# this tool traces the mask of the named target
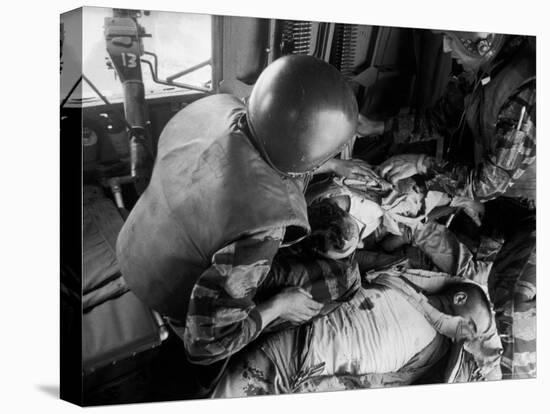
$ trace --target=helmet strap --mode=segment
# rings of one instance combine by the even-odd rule
[[[237,122],[238,129],[242,131],[249,139],[252,144],[262,157],[268,164],[272,168],[279,174],[285,177],[290,178],[300,178],[308,175],[311,172],[303,172],[299,173],[285,172],[276,167],[269,157],[262,142],[257,137],[247,119],[247,114],[243,113]]]

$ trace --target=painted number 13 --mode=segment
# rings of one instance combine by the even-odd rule
[[[136,54],[130,53],[122,53],[122,63],[124,67],[133,68],[137,67],[137,58]]]

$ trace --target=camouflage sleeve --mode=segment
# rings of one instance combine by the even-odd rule
[[[504,379],[532,378],[536,376],[537,370],[537,353],[536,282],[537,277],[536,266],[536,232],[534,228],[519,230],[509,239],[505,243],[495,262],[494,275],[489,286],[489,292],[495,307],[497,328],[500,334],[504,350],[501,362],[502,373]]]
[[[462,243],[455,236],[447,227],[429,220],[426,224],[417,228],[413,235],[413,241],[415,245],[425,253],[440,270],[451,275],[460,277],[472,280],[484,286],[487,285],[488,278],[492,265],[492,261],[480,260]]]
[[[226,358],[238,351],[257,337],[262,329],[262,322],[254,300],[257,288],[262,282],[269,271],[274,257],[284,236],[284,227],[259,233],[238,240],[221,249],[213,255],[212,264],[199,278],[192,291],[184,335],[184,342],[190,361],[200,364],[210,364]]]
[[[448,175],[446,180],[454,189],[454,194],[463,195],[482,201],[487,201],[502,195],[525,171],[535,160],[536,154],[536,139],[535,114],[536,110],[534,102],[535,92],[536,94],[534,81],[527,84],[514,95],[508,101],[500,110],[495,128],[494,146],[491,152],[486,154],[481,162],[473,170],[464,166],[447,163],[434,163],[430,169],[436,173]]]

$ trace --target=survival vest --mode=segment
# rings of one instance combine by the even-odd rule
[[[498,116],[502,108],[511,97],[518,92],[519,88],[535,79],[536,69],[535,59],[529,47],[518,50],[514,56],[500,68],[491,74],[490,82],[478,89],[471,95],[466,98],[466,120],[470,129],[477,138],[475,148],[475,159],[478,163],[485,153],[494,153],[496,143],[494,138]],[[512,197],[535,199],[536,191],[535,183],[536,163],[532,163],[513,185],[506,191],[505,195]]]
[[[160,136],[157,157],[150,183],[132,210],[119,235],[117,243],[117,254],[123,276],[136,295],[152,308],[165,315],[184,322],[192,289],[200,275],[210,266],[213,254],[226,245],[248,234],[273,228],[287,227],[285,238],[292,234],[290,242],[300,239],[309,232],[306,203],[304,198],[302,181],[281,176],[263,160],[246,135],[238,127],[238,121],[245,110],[243,103],[234,96],[220,94],[201,99],[184,108],[170,120]]]

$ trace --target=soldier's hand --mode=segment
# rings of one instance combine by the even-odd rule
[[[312,299],[311,295],[303,289],[296,287],[291,287],[284,290],[276,296],[276,302],[280,312],[279,317],[282,319],[298,324],[306,322],[319,314],[323,306],[324,305]]]
[[[484,205],[480,202],[475,200],[468,197],[458,196],[454,196],[450,204],[451,207],[459,207],[474,221],[477,226],[481,226],[481,221],[485,211]]]
[[[367,182],[374,180],[378,177],[369,164],[362,160],[356,159],[345,160],[336,158],[331,160],[331,170],[337,175],[341,177]]]
[[[359,114],[358,118],[358,122],[357,126],[356,133],[359,137],[364,137],[376,135],[381,135],[384,131],[384,121],[377,121],[370,119],[366,117],[361,114]]]
[[[426,172],[424,161],[426,157],[422,154],[403,154],[394,156],[388,159],[379,166],[379,174],[383,177],[394,184],[398,181],[402,179],[408,178],[417,174],[422,174]]]

